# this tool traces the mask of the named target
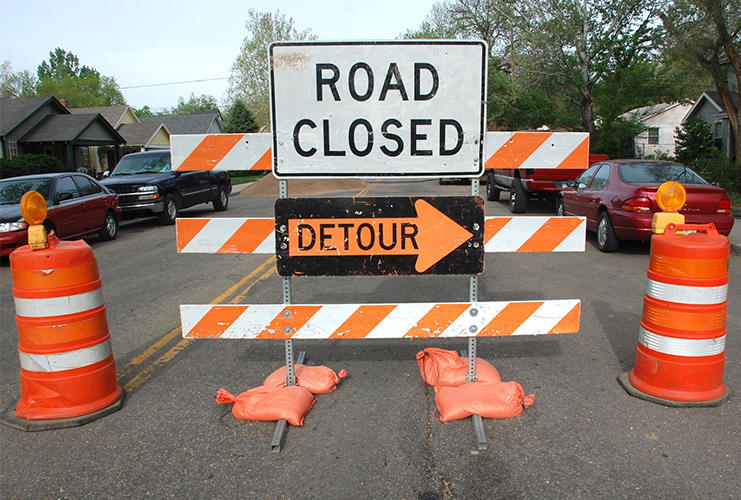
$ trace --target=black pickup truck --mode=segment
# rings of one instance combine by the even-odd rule
[[[161,223],[169,225],[174,224],[180,210],[199,204],[212,202],[215,210],[220,211],[226,210],[228,206],[228,198],[231,191],[231,181],[229,173],[225,171],[204,171],[172,172],[170,150],[158,150],[125,155],[110,174],[100,182],[118,194],[118,203],[123,213],[123,218],[147,217],[156,215]]]

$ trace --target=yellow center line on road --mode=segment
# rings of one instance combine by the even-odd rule
[[[190,343],[192,339],[183,339],[154,362],[124,385],[124,389],[129,392],[137,388],[150,377],[155,370],[172,359]],[[119,370],[117,376],[119,380],[125,377],[139,365],[155,354],[177,336],[182,334],[182,327],[178,326],[130,361],[126,366]],[[274,264],[275,256],[271,256],[249,274],[209,303],[213,305],[223,303],[225,299],[233,294],[267,267]],[[274,274],[274,270],[270,268],[229,302],[233,304],[239,303],[255,285],[265,280]]]
[[[359,197],[367,195],[370,190],[374,187],[374,184],[368,184],[368,186],[367,186],[360,191],[356,196],[357,197]]]

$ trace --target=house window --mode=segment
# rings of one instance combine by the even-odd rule
[[[722,121],[717,121],[714,123],[713,138],[716,139],[722,139],[723,135],[723,125]]]
[[[648,144],[659,144],[659,128],[649,128],[648,131]]]
[[[8,148],[8,158],[11,159],[18,155],[18,149],[17,142],[15,141],[9,141],[7,142]]]

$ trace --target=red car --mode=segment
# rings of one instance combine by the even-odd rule
[[[734,223],[731,213],[731,202],[724,189],[711,185],[688,167],[674,162],[640,159],[602,161],[591,166],[574,181],[569,181],[566,189],[559,193],[557,204],[557,215],[586,216],[587,229],[596,232],[598,248],[604,252],[615,252],[621,240],[649,241],[652,235],[653,213],[661,211],[656,202],[656,193],[659,186],[667,181],[676,181],[682,184],[688,193],[686,203],[679,212],[685,216],[686,223],[713,223],[721,234],[728,236]]]
[[[27,244],[27,225],[20,214],[20,202],[22,195],[31,190],[39,192],[47,200],[48,212],[44,225],[49,233],[52,229],[60,239],[71,239],[97,232],[102,240],[112,240],[116,238],[122,214],[117,202],[117,195],[87,175],[74,172],[64,172],[14,177],[0,180],[0,256],[6,256],[18,247]]]

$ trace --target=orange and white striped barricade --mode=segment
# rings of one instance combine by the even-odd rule
[[[584,217],[517,216],[519,217],[494,216],[485,218],[484,242],[486,252],[583,252],[585,248],[586,223]],[[276,249],[275,220],[268,218],[194,218],[176,220],[177,250],[182,253],[263,254],[275,254]]]
[[[279,305],[181,305],[181,318],[184,337],[206,339],[351,339],[456,338],[557,334],[579,332],[580,300],[561,300],[505,302],[377,304]]]
[[[60,241],[51,236],[47,250],[31,250],[29,246],[21,247],[11,254],[10,258],[19,342],[21,397],[15,408],[11,407],[3,414],[2,422],[15,428],[30,431],[52,429],[82,425],[121,409],[124,394],[116,379],[116,371],[98,267],[91,248],[83,241]]]
[[[484,164],[486,169],[499,168],[527,168],[550,169],[562,168],[581,169],[586,168],[589,148],[589,134],[578,132],[485,132]],[[270,171],[272,167],[272,135],[264,133],[252,134],[225,134],[173,135],[171,139],[172,168],[177,171],[200,170],[235,170]]]
[[[729,279],[728,267],[730,252],[730,240],[718,233],[714,225],[678,225],[670,224],[664,233],[652,235],[647,289],[645,294],[634,369],[619,376],[618,381],[631,395],[668,406],[715,406],[723,403],[731,393],[723,380],[725,357],[727,294]]]
[[[526,169],[583,169],[587,168],[589,149],[589,134],[585,132],[546,132],[542,131],[532,132],[517,131],[513,132],[485,132],[485,169],[492,169],[496,168],[513,169],[519,168]]]
[[[367,338],[466,337],[469,342],[469,380],[475,380],[476,339],[480,336],[551,334],[577,332],[579,327],[580,301],[477,302],[476,276],[471,276],[471,302],[452,304],[391,304],[292,306],[290,296],[290,278],[283,277],[284,306],[250,305],[222,306],[181,305],[183,336],[192,338],[282,338],[286,343],[287,385],[292,374],[293,338]],[[587,168],[588,133],[485,132],[482,168]],[[493,217],[485,219],[484,252],[557,252],[585,250],[585,220],[581,218],[529,217]],[[234,218],[230,219],[178,219],[177,224],[177,248],[182,253],[275,253],[278,237],[274,219]],[[264,133],[264,139],[257,139],[258,134],[224,138],[172,136],[173,170],[264,170],[272,136]],[[486,440],[480,416],[474,416],[474,427],[480,449],[486,449]],[[279,451],[285,424],[279,422],[272,444],[274,451]],[[281,198],[287,197],[287,181],[281,179]],[[472,198],[478,194],[478,180],[472,180]],[[405,177],[416,177],[416,172],[404,171]],[[265,151],[255,146],[261,140]],[[431,177],[423,172],[419,177]]]
[[[252,134],[213,134],[173,135],[171,139],[171,153],[172,169],[176,171],[235,170],[270,171],[272,167],[272,134],[258,133]]]

